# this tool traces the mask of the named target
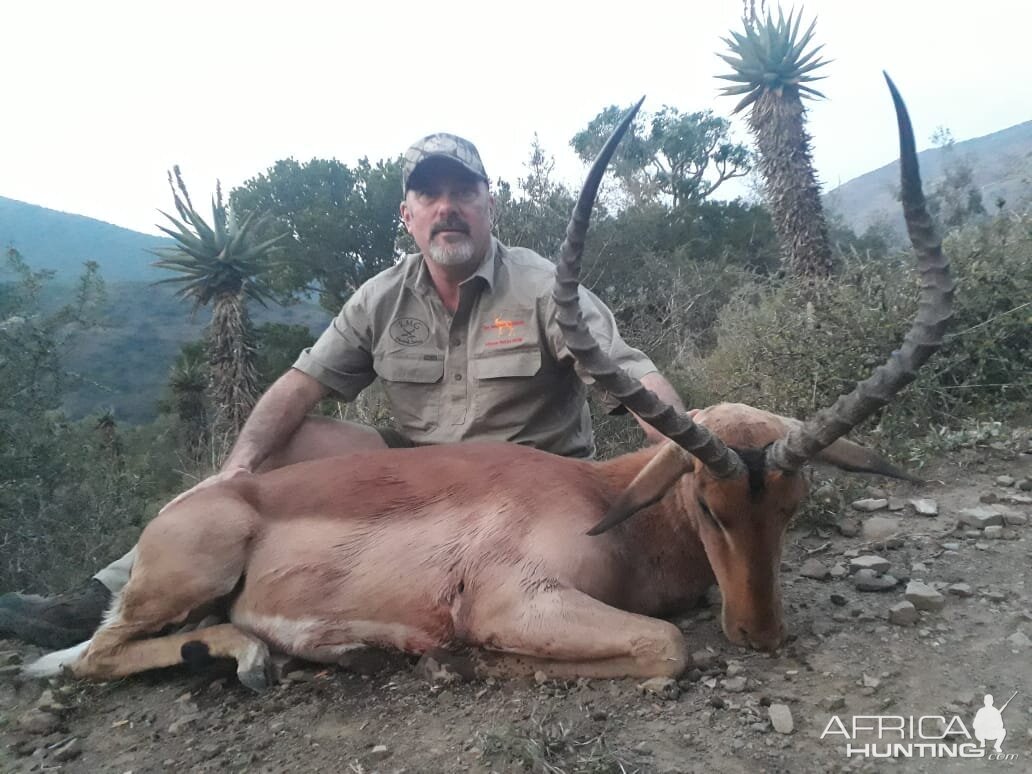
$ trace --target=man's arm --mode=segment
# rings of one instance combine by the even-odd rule
[[[264,460],[287,443],[301,425],[307,415],[330,390],[312,377],[292,367],[268,388],[254,408],[241,431],[233,448],[219,472],[203,480],[165,505],[162,511],[190,496],[216,483],[242,475],[253,473]]]

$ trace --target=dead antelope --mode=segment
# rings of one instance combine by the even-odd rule
[[[778,572],[785,528],[808,489],[800,468],[809,460],[824,460],[847,470],[906,475],[842,436],[892,398],[939,345],[950,314],[952,282],[924,206],[912,133],[905,109],[890,81],[900,132],[904,209],[923,282],[920,310],[901,348],[854,390],[804,424],[743,405],[715,405],[692,417],[676,412],[608,362],[579,319],[577,270],[595,193],[611,153],[634,116],[629,113],[590,170],[562,247],[555,294],[570,348],[602,385],[671,440],[604,463],[569,459],[515,445],[477,444],[370,452],[313,461],[214,486],[165,511],[144,529],[130,581],[104,625],[88,643],[43,658],[27,669],[31,675],[50,675],[66,664],[77,677],[108,679],[204,657],[234,657],[241,681],[256,690],[266,686],[269,647],[313,661],[334,662],[350,649],[383,645],[412,653],[469,647],[481,673],[507,675],[541,671],[552,677],[676,676],[686,665],[685,643],[678,628],[660,618],[691,607],[715,580],[723,591],[722,626],[731,642],[762,649],[777,648],[784,636]],[[187,619],[197,609],[218,599],[228,599],[230,623],[168,636],[153,636]]]

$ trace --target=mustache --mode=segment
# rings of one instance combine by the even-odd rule
[[[431,238],[443,231],[457,231],[469,235],[470,231],[469,225],[459,217],[455,216],[434,225],[431,231]]]

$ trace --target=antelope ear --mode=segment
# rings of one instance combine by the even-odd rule
[[[829,464],[846,471],[877,474],[918,483],[924,483],[923,479],[916,477],[897,467],[887,460],[869,449],[844,438],[839,438],[830,445],[816,455],[815,460]]]
[[[667,442],[663,447],[642,469],[610,507],[604,518],[586,534],[593,536],[599,535],[622,522],[640,510],[660,500],[675,482],[692,467],[692,457],[674,442]]]

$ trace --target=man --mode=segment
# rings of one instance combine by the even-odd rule
[[[473,143],[450,134],[434,134],[420,140],[404,154],[401,218],[419,249],[360,287],[312,348],[304,351],[291,369],[269,388],[252,412],[221,471],[176,498],[176,502],[216,482],[306,460],[363,450],[481,440],[500,440],[525,444],[565,456],[592,457],[595,446],[584,386],[592,380],[579,370],[556,324],[556,308],[551,296],[555,271],[552,263],[526,249],[503,246],[491,233],[494,203],[482,161]],[[17,594],[0,596],[0,631],[55,648],[85,640],[92,634],[111,598],[127,582],[134,551],[100,572],[82,589],[48,599]],[[581,305],[586,322],[612,358],[667,402],[683,411],[680,398],[647,357],[623,343],[610,311],[592,293],[583,291]],[[381,430],[308,414],[330,393],[350,402],[377,377],[381,379],[399,429]],[[652,443],[662,438],[653,428],[641,424]],[[603,394],[602,401],[611,411],[619,408],[616,401]]]

